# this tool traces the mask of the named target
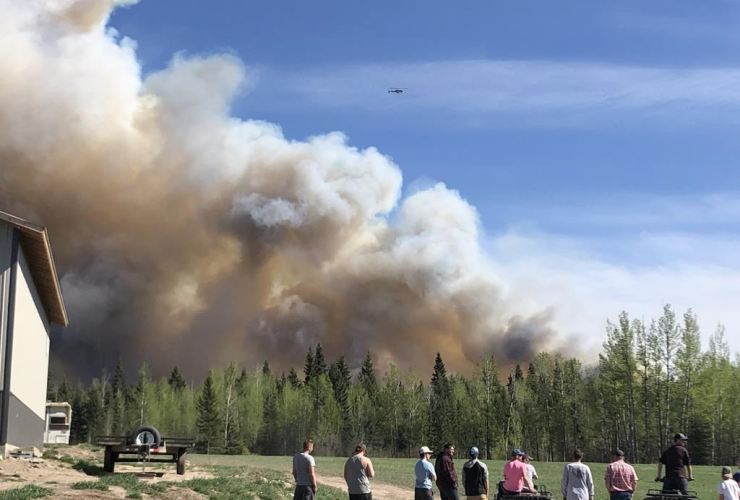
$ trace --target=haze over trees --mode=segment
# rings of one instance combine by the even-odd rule
[[[590,461],[607,460],[615,446],[624,450],[632,462],[655,462],[675,431],[690,435],[689,447],[696,464],[729,464],[740,454],[740,390],[740,357],[732,360],[721,324],[711,336],[708,350],[702,351],[697,318],[690,309],[679,318],[668,304],[659,318],[646,323],[622,313],[615,322],[607,322],[607,337],[597,365],[584,367],[579,360],[541,352],[526,366],[517,365],[503,373],[490,353],[483,353],[468,377],[446,371],[442,354],[430,361],[429,372],[402,371],[393,364],[385,374],[376,373],[370,351],[354,376],[342,355],[337,360],[326,360],[321,344],[307,350],[302,378],[295,370],[274,374],[269,362],[247,371],[233,363],[224,369],[214,369],[198,384],[189,383],[176,366],[168,377],[153,381],[147,366],[142,366],[132,384],[128,384],[120,362],[111,378],[107,372],[87,385],[72,385],[65,379],[49,386],[48,399],[71,402],[73,409],[72,441],[93,442],[96,435],[123,434],[144,423],[156,426],[164,436],[195,436],[199,452],[237,454],[247,452],[284,455],[294,453],[307,436],[314,438],[317,455],[347,455],[358,440],[367,443],[375,456],[412,457],[422,443],[436,449],[449,440],[461,447],[477,444],[485,458],[504,458],[512,447],[521,447],[540,461],[566,461],[574,447],[584,449]]]

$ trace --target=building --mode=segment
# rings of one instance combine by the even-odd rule
[[[49,336],[51,323],[67,327],[68,321],[46,229],[4,212],[0,212],[0,457],[4,457],[15,448],[35,447],[43,450],[46,409],[46,395],[49,360]]]
[[[71,423],[72,409],[70,404],[65,402],[47,402],[46,407],[46,427],[44,435],[44,444],[69,444],[70,429]]]

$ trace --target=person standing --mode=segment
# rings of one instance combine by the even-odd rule
[[[469,451],[470,460],[464,464],[462,472],[462,480],[465,493],[468,500],[487,500],[489,492],[489,479],[488,470],[486,464],[478,460],[479,454],[478,447],[472,446]]]
[[[293,459],[293,476],[296,482],[296,488],[294,494],[293,500],[313,500],[317,492],[317,482],[315,470],[316,464],[314,459],[311,455],[314,447],[312,439],[307,439],[303,444],[303,451],[295,455]]]
[[[605,484],[610,496],[610,500],[631,500],[635,490],[638,478],[634,469],[631,465],[625,462],[625,455],[622,450],[618,449],[614,453],[615,460],[608,465],[605,476]]]
[[[722,467],[722,481],[718,484],[717,491],[719,495],[719,500],[738,500],[740,497],[740,487],[738,487],[738,483],[733,479],[732,472],[730,467]]]
[[[499,484],[499,491],[501,495],[515,495],[522,492],[525,485],[531,492],[537,492],[526,473],[527,468],[522,459],[524,453],[519,449],[514,449],[511,454],[513,458],[505,464],[503,471],[504,481]]]
[[[663,481],[663,491],[677,490],[684,495],[688,495],[688,481],[693,481],[693,477],[690,457],[688,451],[685,446],[688,437],[681,433],[677,433],[674,437],[674,445],[665,450],[658,465],[658,472],[656,478],[656,482]],[[665,464],[666,472],[665,478],[662,478],[662,468]]]
[[[438,454],[435,464],[435,471],[437,478],[436,483],[440,493],[441,500],[459,500],[458,485],[458,481],[453,459],[455,451],[455,447],[451,442],[444,445],[443,451]]]
[[[432,489],[432,482],[437,480],[434,467],[429,460],[432,454],[432,450],[423,445],[419,450],[419,460],[415,465],[415,491],[414,500],[432,500],[434,497]]]
[[[574,462],[565,466],[561,483],[561,492],[564,500],[592,500],[594,496],[594,485],[592,475],[589,467],[582,463],[583,453],[577,448],[573,453]]]
[[[374,469],[371,461],[366,455],[366,445],[361,443],[356,446],[354,455],[347,460],[344,469],[344,478],[348,486],[349,500],[372,500],[372,496],[369,479],[374,477]]]

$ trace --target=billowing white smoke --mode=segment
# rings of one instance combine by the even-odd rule
[[[518,319],[503,304],[494,275],[481,252],[478,213],[456,193],[439,184],[400,201],[401,173],[392,160],[373,149],[357,150],[338,132],[299,142],[286,140],[277,125],[229,116],[230,102],[250,82],[243,64],[233,56],[175,57],[167,68],[142,79],[134,43],[104,26],[113,7],[134,1],[96,0],[0,0],[0,208],[49,226],[72,324],[54,347],[68,369],[84,358],[88,367],[112,363],[120,353],[130,366],[147,361],[160,371],[179,363],[198,375],[210,365],[233,359],[247,363],[266,358],[284,367],[299,364],[307,346],[321,341],[330,356],[343,353],[356,363],[368,350],[404,365],[428,366],[435,351],[441,351],[453,368],[462,369],[486,348],[507,362],[525,360],[550,336],[546,317]]]

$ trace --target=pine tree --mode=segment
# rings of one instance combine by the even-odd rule
[[[204,383],[203,388],[196,405],[197,413],[196,425],[199,435],[199,448],[206,453],[210,454],[212,449],[216,448],[218,443],[221,427],[221,420],[219,412],[218,397],[215,388],[212,371],[209,371]]]
[[[358,381],[363,387],[371,400],[375,401],[378,393],[378,384],[372,360],[371,353],[368,351],[364,359]]]
[[[514,378],[516,381],[520,381],[524,380],[524,378],[522,370],[520,365],[516,363],[515,370]]]
[[[314,376],[315,364],[312,346],[309,346],[306,357],[304,365],[304,384],[308,385],[313,377]]]
[[[56,400],[59,402],[71,402],[72,396],[73,396],[72,392],[73,392],[67,379],[66,376],[64,376],[57,390],[57,396]]]
[[[430,431],[432,442],[440,446],[445,442],[451,439],[453,427],[452,422],[454,411],[454,403],[452,389],[448,379],[445,366],[440,354],[438,352],[435,359],[434,369],[431,381],[430,418]]]
[[[117,364],[115,372],[112,381],[111,386],[111,390],[114,394],[119,390],[122,394],[126,394],[126,382],[122,359],[119,357]]]
[[[180,391],[187,387],[187,384],[181,374],[177,366],[175,366],[171,372],[168,380],[168,384],[176,391]]]
[[[81,381],[71,395],[71,403],[73,417],[71,421],[70,430],[70,441],[75,444],[87,442],[89,434],[89,427],[87,419],[88,414],[86,410],[87,404],[87,395],[84,387]]]
[[[263,366],[262,367],[262,371],[263,375],[271,376],[271,368],[269,363],[268,360],[264,360]]]
[[[53,376],[50,370],[47,377],[47,385],[46,400],[51,402],[55,402],[57,397],[56,391],[56,387],[54,383]]]
[[[291,367],[291,368],[288,375],[287,380],[292,387],[294,388],[298,388],[301,386],[301,382],[299,378],[298,377],[297,373],[293,367]]]
[[[343,354],[329,369],[329,376],[334,392],[335,398],[343,411],[345,411],[347,407],[348,392],[351,381],[351,376],[349,368],[346,364]]]
[[[313,375],[318,377],[318,376],[327,374],[327,366],[325,360],[323,349],[320,343],[318,343],[316,348],[313,365]]]
[[[92,443],[96,436],[100,434],[104,416],[104,411],[103,400],[101,396],[100,384],[96,378],[90,386],[86,394],[84,410],[84,414],[88,431],[88,440]]]

